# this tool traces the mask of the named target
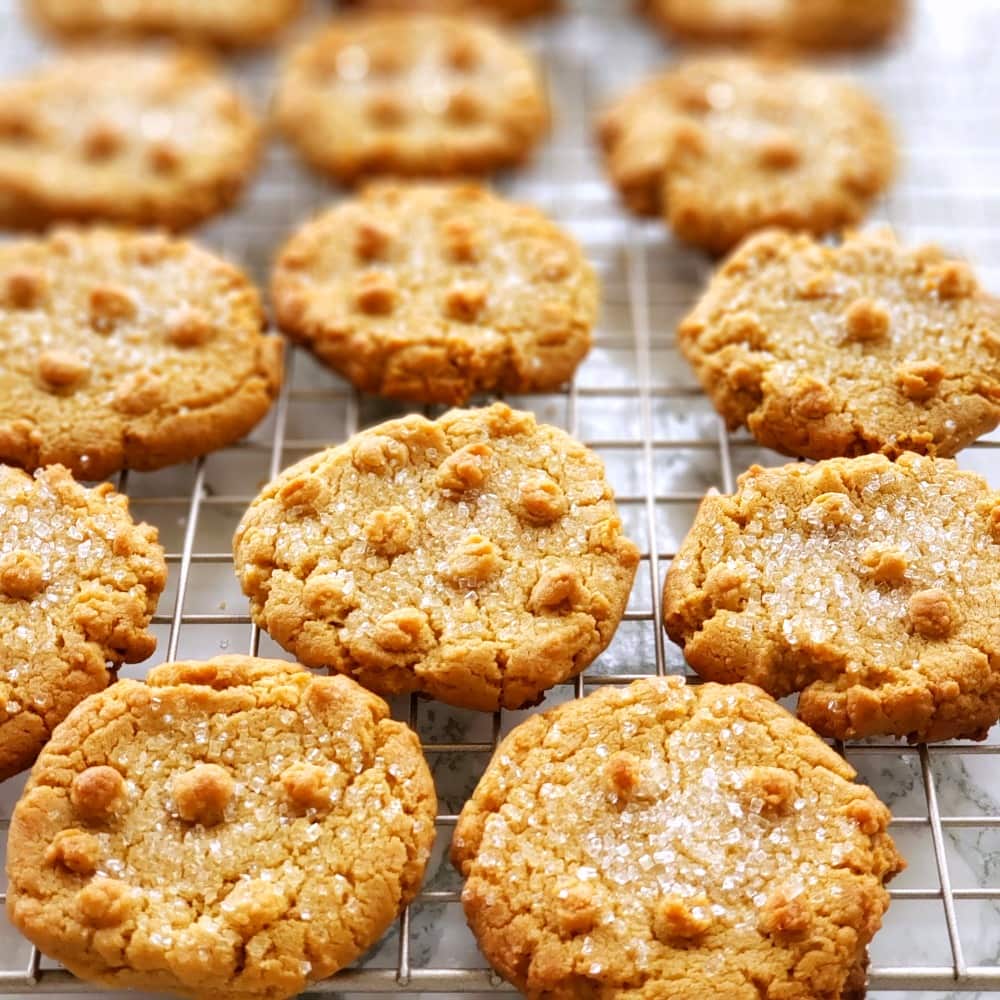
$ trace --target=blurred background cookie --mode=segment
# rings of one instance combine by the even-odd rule
[[[423,402],[464,403],[475,393],[542,391],[556,389],[568,380],[589,349],[600,296],[596,277],[576,241],[536,209],[508,202],[481,187],[469,185],[371,185],[359,198],[338,204],[301,228],[282,249],[271,281],[278,326],[366,392]]]
[[[256,167],[261,133],[254,115],[208,59],[185,50],[76,49],[23,78],[0,83],[0,226],[40,228],[55,220],[105,220],[179,228],[192,226],[232,205]]]
[[[274,107],[277,125],[310,165],[340,181],[352,182],[371,174],[442,176],[486,173],[525,162],[549,125],[548,105],[540,72],[533,59],[515,40],[472,18],[389,14],[341,18],[293,53],[280,80]]]
[[[474,13],[502,18],[521,18],[549,12],[559,9],[562,4],[559,0],[346,0],[345,6],[358,6],[369,10],[422,11],[445,13]]]
[[[720,254],[753,231],[774,224],[821,234],[858,222],[893,179],[897,151],[890,126],[876,104],[861,89],[839,78],[782,61],[733,57],[691,58],[627,92],[601,116],[598,128],[610,177],[633,213],[663,216],[679,238]]]

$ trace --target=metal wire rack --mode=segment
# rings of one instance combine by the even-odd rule
[[[686,672],[682,656],[662,633],[659,595],[664,573],[707,487],[733,490],[736,476],[751,463],[783,461],[743,436],[726,434],[676,350],[673,329],[709,271],[704,257],[676,245],[658,225],[633,222],[624,216],[603,179],[591,140],[591,116],[607,97],[674,56],[633,16],[626,0],[578,0],[563,17],[525,31],[547,67],[557,119],[555,134],[530,171],[500,180],[506,194],[535,202],[576,233],[603,276],[606,309],[592,354],[564,393],[510,400],[573,432],[604,457],[629,531],[644,554],[628,613],[610,649],[583,677],[550,693],[546,707],[604,684],[624,684],[643,675]],[[838,747],[894,810],[893,834],[912,865],[892,889],[893,907],[872,950],[871,995],[935,997],[955,993],[1000,994],[1000,791],[993,775],[1000,761],[1000,733],[983,743],[911,747],[878,741]],[[912,240],[934,239],[974,258],[988,286],[1000,291],[1000,72],[990,47],[1000,32],[1000,7],[995,0],[957,0],[947,5],[917,2],[908,32],[895,48],[837,66],[859,77],[896,117],[906,168],[900,182],[876,214]],[[170,581],[153,624],[161,643],[154,660],[122,673],[139,677],[156,661],[237,651],[285,656],[252,625],[231,569],[230,539],[238,519],[261,485],[287,464],[402,409],[360,397],[301,353],[292,353],[284,389],[271,416],[247,441],[185,467],[119,477],[136,515],[157,525],[169,554]],[[512,992],[487,969],[460,917],[460,882],[444,858],[456,815],[498,741],[525,713],[477,715],[413,698],[392,707],[420,733],[439,788],[438,840],[424,892],[377,948],[355,967],[312,989],[310,995],[391,993],[462,994]],[[277,146],[240,212],[204,230],[203,239],[241,262],[262,280],[277,242],[293,225],[335,195],[301,171],[287,150]],[[42,957],[0,919],[0,994],[97,994]],[[18,0],[0,0],[0,73],[10,74],[37,60],[41,47],[22,20]],[[230,68],[249,94],[263,106],[274,75],[270,56],[237,59]],[[1000,436],[992,436],[963,454],[961,463],[1000,481]],[[0,832],[3,836],[23,779],[0,786]]]

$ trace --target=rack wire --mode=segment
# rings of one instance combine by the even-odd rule
[[[583,676],[552,691],[543,708],[606,684],[624,684],[648,674],[687,674],[680,652],[663,636],[659,598],[663,576],[706,488],[734,489],[736,475],[752,463],[784,461],[721,426],[677,351],[672,332],[711,266],[699,254],[676,245],[658,224],[637,223],[624,216],[603,179],[591,139],[592,114],[607,98],[673,56],[620,0],[579,0],[563,18],[525,31],[547,66],[557,118],[556,133],[532,170],[499,182],[506,194],[535,202],[575,232],[602,274],[606,308],[591,356],[566,392],[510,400],[576,435],[604,457],[630,534],[644,553],[626,618],[609,650]],[[893,906],[872,950],[871,996],[1000,993],[1000,797],[991,793],[1000,745],[996,729],[986,742],[913,747],[878,740],[838,747],[895,811],[892,833],[912,865],[892,889]],[[955,0],[946,8],[927,0],[916,4],[908,34],[892,50],[841,64],[880,98],[897,120],[906,171],[877,214],[912,240],[933,238],[974,258],[989,287],[1000,288],[1000,160],[1000,72],[989,46],[1000,33],[1000,9],[994,0]],[[231,651],[286,656],[252,625],[232,571],[230,540],[237,521],[259,488],[285,465],[403,409],[361,397],[300,352],[289,353],[287,380],[271,416],[247,441],[183,467],[118,477],[136,515],[158,525],[169,556],[170,581],[153,626],[161,643],[154,659],[122,674],[141,677],[154,662]],[[444,857],[457,814],[500,737],[526,713],[479,715],[411,698],[392,707],[420,733],[441,797],[438,839],[425,889],[374,953],[308,995],[398,993],[468,995],[512,992],[486,967],[460,917],[460,882]],[[335,195],[299,169],[288,151],[277,146],[241,211],[203,231],[203,239],[244,264],[263,282],[273,248],[292,226]],[[0,920],[0,994],[98,994],[46,960]],[[37,60],[39,49],[14,0],[0,0],[0,72],[11,73]],[[264,55],[236,61],[231,70],[252,97],[263,105],[273,78],[273,63]],[[1000,481],[996,434],[963,453],[962,464]],[[23,778],[0,786],[0,832],[4,836]]]

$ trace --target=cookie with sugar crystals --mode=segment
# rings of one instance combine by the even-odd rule
[[[270,41],[299,11],[302,0],[213,0],[209,3],[199,0],[143,0],[137,3],[122,3],[118,0],[28,0],[30,11],[42,26],[64,36],[167,34],[193,42],[235,46],[259,45]]]
[[[695,670],[709,681],[755,683],[779,698],[799,691],[798,716],[823,735],[845,740],[885,734],[917,741],[983,738],[1000,717],[1000,606],[996,586],[996,563],[1000,542],[1000,497],[980,476],[959,470],[953,461],[906,453],[893,463],[881,454],[765,469],[755,466],[741,478],[735,496],[707,496],[667,576],[663,599],[665,627]]]
[[[523,707],[538,702],[547,689],[580,673],[609,643],[623,615],[639,560],[638,549],[626,539],[600,459],[564,432],[501,404],[478,410],[453,410],[435,421],[414,415],[383,423],[286,470],[253,501],[234,536],[235,565],[255,622],[303,663],[346,673],[383,695],[418,691],[455,705],[482,710]]]
[[[467,879],[463,894],[465,913],[483,951],[495,968],[531,1000],[695,998],[819,1000],[853,1000],[864,995],[866,950],[890,902],[884,884],[905,866],[887,831],[891,815],[870,789],[854,782],[855,773],[848,763],[759,689],[749,686],[686,686],[682,678],[650,678],[623,688],[607,688],[522,723],[504,740],[460,816],[452,847],[452,860]]]
[[[820,49],[858,47],[883,43],[898,29],[906,14],[907,0],[808,0],[780,0],[776,3],[762,3],[757,0],[643,0],[647,13],[671,36],[690,41],[734,43],[754,42]]]
[[[154,527],[131,520],[126,497],[114,492],[108,483],[90,490],[76,483],[66,469],[55,465],[31,475],[0,464],[0,781],[29,766],[58,724],[88,695],[102,690],[113,680],[110,668],[147,659],[157,645],[148,628],[166,580],[166,563]]]
[[[86,701],[53,733],[12,816],[7,851],[8,913],[15,926],[43,951],[82,978],[101,985],[172,992],[184,997],[285,1000],[350,963],[375,943],[419,889],[434,838],[436,804],[433,783],[415,733],[390,718],[387,705],[344,677],[315,677],[297,664],[232,656],[157,667],[145,684],[127,679]]]
[[[383,185],[368,187],[360,197],[336,205],[305,225],[291,237],[278,258],[272,280],[272,295],[279,327],[364,391],[422,402],[465,403],[472,394],[496,392],[523,393],[556,389],[569,379],[589,349],[599,298],[597,279],[577,243],[538,210],[506,201],[481,187],[470,185]]]
[[[351,183],[369,175],[449,176],[486,173],[525,162],[549,125],[548,104],[539,70],[530,55],[515,40],[474,19],[423,14],[382,14],[340,18],[293,53],[284,71],[277,92],[275,114],[278,125],[309,164],[339,180]]]
[[[41,229],[56,220],[79,221],[102,220],[179,229],[192,226],[229,207],[238,197],[257,164],[261,129],[252,113],[207,57],[187,51],[96,48],[73,50],[25,77],[0,83],[0,226]]]
[[[807,237],[774,230],[749,239],[716,271],[699,303],[678,328],[679,345],[730,428],[745,425],[760,443],[789,455],[821,459],[879,451],[892,455],[908,450],[950,456],[1000,424],[1000,301],[982,291],[968,263],[947,258],[937,247],[903,248],[888,231],[849,235],[839,246],[822,245]]]
[[[380,10],[411,11],[415,10],[432,11],[440,13],[470,13],[499,18],[522,18],[552,12],[561,6],[560,0],[348,0],[351,4],[370,10]]]
[[[715,253],[725,252],[750,233],[772,225],[822,234],[858,222],[893,177],[897,153],[890,127],[875,103],[854,85],[829,74],[771,59],[723,56],[691,58],[637,86],[614,103],[599,119],[599,132],[610,177],[630,210],[643,215],[662,215],[679,238]]]
[[[60,462],[85,479],[100,479],[122,468],[153,469],[199,456],[241,438],[265,416],[278,391],[282,368],[282,340],[262,334],[263,316],[258,293],[238,269],[189,241],[110,228],[59,229],[47,237],[0,245],[0,448],[0,460],[29,468]]]

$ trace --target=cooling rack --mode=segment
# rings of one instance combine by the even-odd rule
[[[769,465],[784,460],[723,429],[676,349],[673,330],[709,272],[705,258],[674,243],[658,224],[634,222],[623,215],[603,179],[591,138],[592,113],[610,96],[675,55],[635,18],[625,0],[576,0],[562,18],[525,29],[525,38],[545,62],[558,122],[552,138],[529,171],[499,180],[504,193],[538,204],[577,234],[602,276],[606,304],[593,353],[563,393],[509,399],[577,435],[604,457],[629,533],[644,553],[627,616],[609,650],[577,681],[553,690],[543,708],[606,684],[624,684],[642,675],[686,673],[682,656],[662,633],[659,595],[664,573],[708,487],[732,490],[737,475],[756,460]],[[892,887],[893,905],[872,950],[871,998],[1000,994],[1000,734],[984,742],[912,747],[883,741],[837,746],[896,814],[892,830],[911,867]],[[1000,292],[1000,73],[991,47],[1000,34],[1000,4],[991,0],[916,3],[909,30],[891,50],[835,65],[858,78],[887,106],[897,124],[905,165],[900,181],[874,214],[911,240],[932,239],[973,258],[987,286]],[[116,485],[130,495],[134,514],[157,525],[168,553],[170,580],[154,622],[160,648],[149,663],[121,671],[139,677],[156,662],[177,657],[207,657],[223,651],[286,655],[253,627],[232,571],[229,539],[244,509],[265,481],[293,461],[404,409],[358,396],[302,353],[289,352],[287,382],[271,416],[247,441],[192,464],[149,474],[122,474]],[[413,699],[392,705],[421,735],[439,790],[438,838],[424,892],[377,948],[356,966],[310,991],[310,996],[410,993],[470,996],[512,992],[486,968],[460,916],[460,881],[445,859],[456,816],[501,736],[526,713],[483,716]],[[276,145],[242,209],[200,235],[263,280],[275,246],[296,222],[339,195],[300,170],[287,150]],[[38,954],[0,918],[0,994],[99,994]],[[36,62],[44,49],[26,26],[17,0],[0,0],[0,72],[9,75]],[[273,61],[267,55],[234,59],[230,68],[248,95],[264,108],[273,78]],[[992,436],[963,453],[960,462],[1000,484],[1000,436]],[[0,786],[0,831],[3,837],[22,779]]]

